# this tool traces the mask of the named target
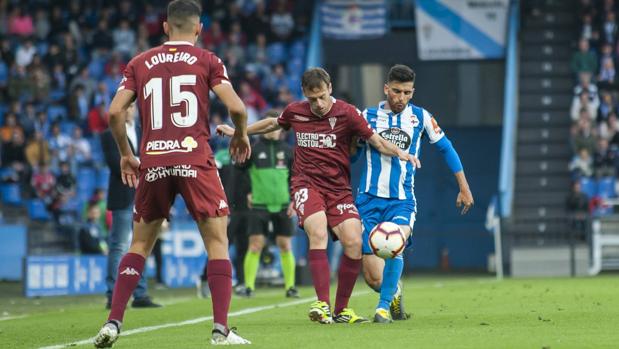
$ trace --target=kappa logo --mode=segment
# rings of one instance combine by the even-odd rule
[[[328,120],[332,130],[333,130],[335,125],[337,121],[337,118],[335,117],[330,117]]]
[[[296,120],[301,121],[308,121],[311,120],[307,117],[300,115],[296,114],[292,117]]]
[[[131,267],[127,267],[119,274],[122,275],[127,275],[132,276],[136,275],[139,276],[140,274],[137,270]]]
[[[226,202],[224,201],[226,200],[220,200],[219,207],[220,211],[222,209],[228,208],[228,206]]]

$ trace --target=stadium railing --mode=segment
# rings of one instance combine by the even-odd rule
[[[502,140],[501,158],[499,180],[499,197],[501,210],[500,214],[502,218],[510,217],[511,213],[514,187],[515,161],[515,143],[517,131],[518,87],[518,71],[519,67],[518,52],[518,35],[520,16],[519,9],[520,7],[519,0],[512,0],[510,4],[508,26],[508,32],[506,56],[506,65],[504,99]]]

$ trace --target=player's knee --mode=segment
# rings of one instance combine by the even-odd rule
[[[344,239],[340,239],[343,246],[344,250],[349,251],[358,251],[360,254],[362,247],[362,241],[361,236],[357,235],[350,235],[352,236],[348,236]]]
[[[289,252],[291,249],[291,239],[278,237],[276,240],[276,243],[278,247],[281,252]]]
[[[264,241],[263,241],[259,239],[253,239],[252,241],[251,239],[248,247],[251,252],[257,253],[261,252],[264,247]]]
[[[308,234],[309,239],[311,242],[320,243],[326,242],[328,238],[328,234],[326,230],[322,231],[323,230],[315,230],[317,231],[313,231]]]

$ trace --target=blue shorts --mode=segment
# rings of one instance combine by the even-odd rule
[[[363,254],[373,254],[369,244],[369,233],[377,224],[388,221],[400,225],[410,226],[411,230],[411,234],[408,239],[406,249],[412,245],[412,234],[416,213],[416,208],[414,200],[404,200],[378,197],[367,193],[360,193],[356,199],[356,205],[362,221],[363,231]]]

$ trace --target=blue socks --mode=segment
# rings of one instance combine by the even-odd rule
[[[399,281],[402,274],[404,264],[403,261],[403,257],[400,253],[397,257],[385,260],[385,266],[383,272],[383,279],[380,291],[380,300],[377,309],[381,308],[389,310],[390,304],[397,290],[398,281]]]

